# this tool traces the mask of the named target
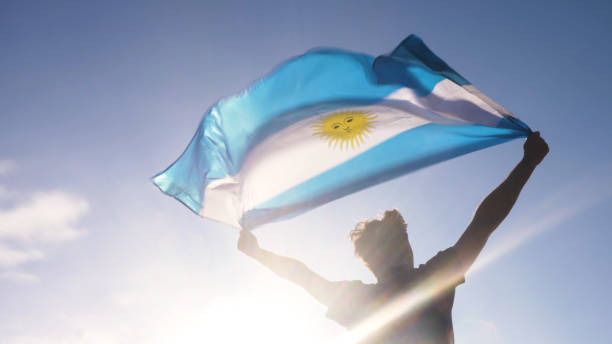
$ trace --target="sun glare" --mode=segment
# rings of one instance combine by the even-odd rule
[[[308,335],[303,333],[305,324],[310,322],[308,312],[303,312],[303,308],[296,301],[294,297],[279,295],[284,293],[277,288],[270,290],[269,295],[261,295],[260,291],[248,292],[211,300],[201,309],[182,309],[181,314],[175,314],[168,318],[171,322],[163,325],[167,328],[162,331],[161,337],[155,338],[161,343],[199,344],[204,343],[286,343],[290,338],[292,343],[310,343]]]
[[[591,208],[612,197],[612,192],[608,190],[593,191],[593,185],[602,185],[609,184],[611,178],[607,176],[601,178],[588,178],[575,182],[543,202],[548,205],[541,209],[536,209],[536,214],[547,214],[543,217],[531,216],[526,216],[504,230],[513,234],[497,246],[492,246],[484,252],[468,272],[468,276],[476,273],[495,262],[499,258],[512,251],[534,237],[546,231],[553,229],[586,210]],[[454,282],[449,279],[448,284],[444,283],[434,286],[427,286],[399,296],[385,307],[365,320],[341,338],[341,343],[353,343],[373,333],[386,324],[414,309],[434,297]],[[563,201],[573,196],[576,202],[570,206],[565,206]],[[533,218],[539,219],[533,223]]]

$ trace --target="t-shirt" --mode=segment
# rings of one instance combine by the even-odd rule
[[[362,330],[374,325],[375,330],[368,331],[364,337],[360,338],[359,343],[373,343],[452,344],[454,339],[451,314],[454,298],[455,287],[465,281],[463,267],[456,255],[455,249],[452,247],[440,252],[426,263],[416,268],[399,268],[393,276],[397,277],[390,283],[365,284],[360,281],[349,281],[335,282],[334,294],[329,297],[327,317],[358,334]],[[377,322],[388,317],[387,321]]]

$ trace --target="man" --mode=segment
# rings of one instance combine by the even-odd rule
[[[327,316],[348,329],[361,329],[359,341],[363,343],[387,343],[446,344],[454,342],[451,312],[453,304],[455,287],[464,282],[464,275],[480,253],[490,235],[506,217],[517,199],[520,192],[534,170],[548,152],[548,146],[537,131],[528,137],[524,145],[524,156],[504,181],[481,202],[467,228],[454,246],[440,252],[426,263],[414,268],[413,255],[406,231],[406,224],[397,210],[385,211],[383,218],[359,223],[350,235],[355,247],[355,252],[378,279],[376,284],[365,284],[360,281],[349,281],[331,282],[311,271],[302,263],[291,258],[280,256],[260,248],[254,235],[247,231],[242,231],[237,245],[241,251],[260,262],[280,276],[301,286],[320,302],[328,306]]]

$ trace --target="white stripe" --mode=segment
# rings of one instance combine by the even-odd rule
[[[404,88],[398,90],[387,97],[383,100],[383,104],[407,111],[436,123],[449,124],[477,124],[495,127],[504,116],[510,113],[502,107],[495,103],[483,94],[473,87],[462,87],[447,79],[445,79],[437,84],[431,93],[424,97],[418,96],[412,89]]]
[[[200,215],[239,227],[239,220],[243,213],[307,180],[320,174],[407,130],[432,122],[452,124],[468,124],[472,123],[495,126],[503,116],[492,107],[464,88],[448,80],[444,80],[436,85],[432,93],[425,97],[420,97],[410,89],[402,88],[391,94],[376,105],[343,109],[311,117],[289,126],[265,139],[249,153],[238,175],[213,182],[206,187],[202,209]],[[377,116],[372,131],[358,147],[352,148],[329,147],[325,140],[312,134],[316,131],[312,126],[327,115],[344,111],[353,111],[368,112]]]
[[[423,119],[389,107],[377,105],[338,110],[333,112],[350,111],[360,111],[372,113],[377,116],[371,133],[366,136],[363,143],[354,148],[329,145],[328,141],[313,134],[317,130],[311,126],[332,113],[327,113],[309,118],[292,125],[267,138],[250,152],[238,174],[211,183],[205,188],[204,203],[200,215],[239,227],[238,221],[243,213],[289,189],[313,177],[345,162],[367,150],[402,132],[430,122]]]

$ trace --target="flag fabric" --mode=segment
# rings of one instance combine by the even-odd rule
[[[152,179],[161,191],[177,199],[197,214],[240,228],[253,228],[272,221],[293,216],[346,195],[415,170],[477,150],[529,135],[530,129],[505,109],[484,95],[431,51],[418,36],[410,35],[390,54],[377,57],[335,49],[315,49],[286,62],[239,94],[222,100],[210,108],[204,116],[195,135],[179,159]]]

